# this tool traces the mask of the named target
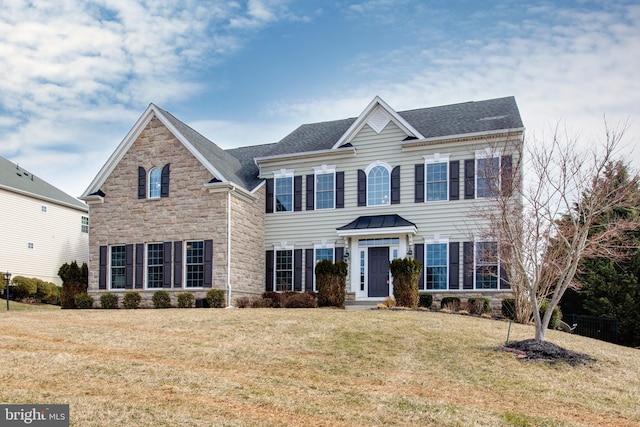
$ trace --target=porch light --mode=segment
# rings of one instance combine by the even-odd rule
[[[349,251],[347,250],[346,249],[343,255],[343,257],[344,261],[348,263],[348,262],[350,255]]]

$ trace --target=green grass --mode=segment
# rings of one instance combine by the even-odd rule
[[[29,311],[54,310],[60,310],[60,306],[47,304],[27,304],[21,303],[14,301],[9,301],[9,311]],[[6,311],[6,307],[7,307],[5,299],[0,299],[0,311]]]
[[[636,426],[640,424],[640,358],[637,350],[549,330],[548,338],[558,345],[596,357],[596,363],[575,367],[517,360],[513,354],[496,350],[506,340],[508,322],[441,313],[410,311],[353,311],[313,309],[168,309],[164,310],[77,310],[0,312],[0,389],[0,401],[7,403],[68,403],[71,408],[71,426],[133,425],[138,426],[298,426],[382,426],[386,425],[481,426]],[[511,340],[531,338],[534,332],[531,326],[512,325]]]

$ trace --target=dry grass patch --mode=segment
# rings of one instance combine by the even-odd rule
[[[13,312],[0,314],[0,365],[11,368],[0,370],[0,401],[7,403],[70,403],[72,426],[134,425],[139,426],[274,426],[279,425],[350,426],[354,425],[523,426],[598,426],[605,425],[630,426],[640,424],[640,361],[636,350],[550,330],[548,339],[562,346],[597,358],[591,365],[575,367],[524,362],[495,348],[504,343],[508,326],[506,322],[420,311],[370,311],[261,309],[239,310],[170,309],[166,310],[82,310]],[[514,324],[510,339],[520,340],[532,337],[533,328]]]

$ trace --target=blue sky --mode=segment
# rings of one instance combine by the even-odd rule
[[[640,139],[640,3],[625,0],[579,1],[462,0],[458,1],[403,0],[335,1],[252,0],[248,1],[92,0],[1,0],[0,31],[0,154],[73,196],[80,196],[150,101],[166,109],[223,148],[275,142],[301,124],[357,116],[377,94],[397,111],[512,95],[516,97],[531,143],[547,137],[558,123],[586,146],[604,138],[604,115],[611,126],[628,119],[625,157],[635,167],[640,166],[640,154],[631,151]]]

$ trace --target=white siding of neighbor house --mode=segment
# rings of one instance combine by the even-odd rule
[[[82,216],[88,217],[88,213],[48,201],[0,189],[0,222],[3,226],[0,242],[0,270],[10,272],[12,277],[21,276],[38,278],[59,285],[63,284],[57,274],[61,265],[75,261],[80,265],[88,260],[88,233],[81,232]],[[29,248],[29,243],[33,243],[33,248]],[[46,207],[46,212],[43,212],[42,206]]]

